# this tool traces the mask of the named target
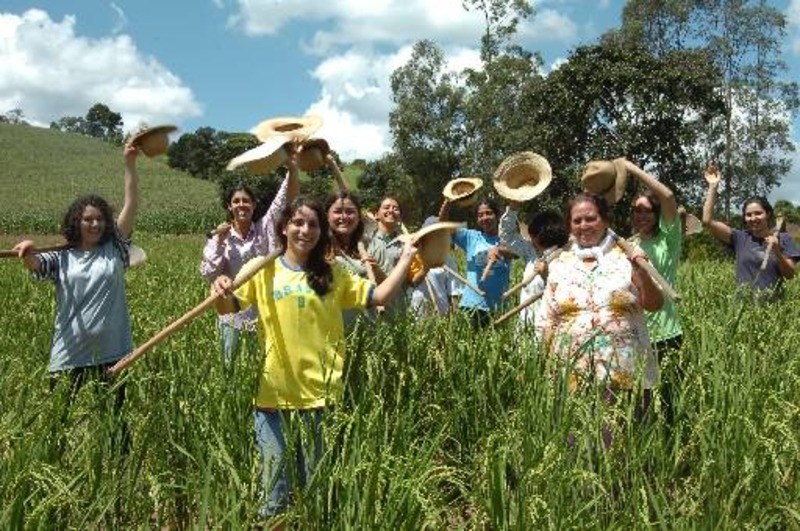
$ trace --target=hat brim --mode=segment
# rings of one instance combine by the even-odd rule
[[[403,234],[396,237],[393,242],[399,241],[404,243],[411,241],[416,243],[421,241],[426,236],[434,232],[442,230],[455,230],[466,227],[466,223],[445,221],[446,222],[436,222],[413,233]]]
[[[266,120],[259,123],[251,131],[260,141],[265,142],[270,139],[279,136],[286,137],[290,141],[302,141],[311,137],[322,125],[323,121],[320,116],[312,115],[302,117],[279,117]]]
[[[145,129],[139,132],[129,139],[128,144],[139,147],[146,156],[151,157],[163,154],[166,152],[169,142],[168,135],[178,129],[175,125],[162,125]]]
[[[458,202],[472,198],[478,190],[482,188],[484,184],[482,178],[472,177],[461,177],[449,181],[445,186],[441,194],[451,202]],[[463,184],[471,185],[473,188],[467,192],[457,193],[455,192],[455,188]]]
[[[613,204],[617,203],[624,195],[626,190],[627,184],[628,176],[625,158],[618,158],[611,161],[614,165],[616,173],[616,178],[614,187],[605,194],[606,200]]]
[[[225,169],[231,171],[245,165],[252,173],[259,174],[265,174],[273,171],[280,166],[287,160],[288,156],[283,147],[287,140],[282,137],[275,137],[260,145],[245,152],[230,160]]]
[[[494,188],[502,197],[514,201],[522,202],[531,200],[539,195],[548,187],[552,180],[552,170],[548,161],[542,156],[532,152],[522,152],[507,157],[500,165],[495,172],[493,179]],[[523,184],[519,186],[513,187],[508,184],[508,177],[511,172],[520,169],[529,173],[536,178],[536,184]]]

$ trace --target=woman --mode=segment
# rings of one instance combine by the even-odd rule
[[[634,233],[632,240],[646,253],[656,270],[669,281],[670,285],[675,285],[677,278],[677,271],[682,250],[682,224],[679,213],[678,205],[672,190],[631,162],[626,160],[625,164],[628,172],[640,180],[648,190],[636,196],[632,204],[631,220]],[[661,309],[646,315],[648,330],[654,351],[660,365],[664,363],[666,358],[677,355],[682,345],[682,330],[677,308],[673,301],[665,300]],[[674,419],[673,388],[673,377],[663,377],[660,386],[660,393],[667,425],[672,426]],[[680,381],[681,368],[677,360],[672,360],[676,377]]]
[[[703,210],[702,223],[708,228],[712,235],[726,245],[734,253],[736,265],[736,279],[739,287],[749,289],[760,300],[776,300],[782,296],[783,281],[794,277],[796,263],[800,257],[800,253],[791,237],[785,231],[776,235],[771,232],[774,221],[773,208],[764,197],[753,197],[745,201],[742,208],[742,214],[745,230],[734,229],[723,222],[712,219],[720,177],[716,166],[711,164],[706,171],[705,178],[709,186]],[[761,267],[769,251],[765,268]]]
[[[265,516],[273,516],[285,509],[290,493],[289,478],[297,476],[302,484],[307,478],[322,450],[321,424],[328,408],[341,396],[345,344],[342,315],[342,309],[371,307],[387,303],[397,294],[416,250],[410,243],[406,245],[395,268],[379,286],[349,273],[337,263],[330,264],[325,258],[329,243],[327,220],[322,205],[302,198],[292,203],[280,220],[279,231],[285,251],[278,259],[266,266],[235,292],[235,296],[221,300],[217,310],[223,313],[254,305],[258,307],[260,337],[264,344],[265,360],[255,400],[255,425],[257,439],[265,468],[262,474],[267,499],[263,512]],[[300,442],[287,436],[293,422],[301,423],[313,432],[311,448],[304,447],[309,437]],[[215,280],[213,289],[219,294],[230,296],[231,278],[223,275]],[[284,459],[287,442],[298,451],[290,458]],[[298,470],[287,467],[287,463],[297,464]]]
[[[50,354],[49,371],[53,377],[53,384],[61,374],[69,378],[71,395],[77,392],[89,377],[108,383],[106,369],[133,349],[130,320],[126,298],[124,273],[129,264],[130,237],[133,231],[139,200],[136,161],[139,151],[136,146],[126,145],[124,149],[125,168],[124,175],[124,203],[115,224],[110,206],[103,198],[93,195],[78,198],[69,207],[62,221],[61,232],[67,242],[67,247],[62,250],[38,254],[32,241],[22,241],[15,247],[26,268],[39,280],[50,280],[56,284],[56,307],[54,333]],[[123,384],[117,387],[115,412],[121,408],[125,395],[125,389]]]
[[[543,293],[547,276],[548,266],[545,258],[567,243],[568,237],[563,218],[559,213],[551,211],[541,212],[535,215],[528,226],[530,242],[526,241],[520,234],[517,212],[520,203],[510,203],[500,220],[499,229],[501,245],[510,250],[526,261],[523,278],[535,278],[523,287],[520,293],[520,303]],[[521,327],[533,327],[536,310],[540,307],[541,299],[520,311],[519,322]]]
[[[573,238],[570,247],[550,264],[547,284],[535,323],[537,334],[551,354],[568,363],[568,379],[570,391],[582,385],[599,385],[607,402],[614,402],[619,392],[629,393],[636,388],[635,378],[641,374],[645,409],[649,402],[649,392],[657,378],[658,366],[652,353],[643,310],[657,311],[663,303],[661,293],[649,276],[635,261],[644,254],[629,258],[616,244],[616,236],[609,230],[608,207],[603,197],[584,192],[570,202],[565,215]]]
[[[291,152],[286,165],[288,172],[266,214],[260,218],[255,218],[256,202],[255,195],[246,185],[240,184],[226,193],[224,203],[228,220],[217,227],[206,242],[200,267],[200,273],[209,283],[222,275],[234,278],[244,263],[259,255],[266,255],[278,246],[278,237],[275,231],[277,218],[286,207],[299,193],[298,171],[295,152]],[[246,311],[220,316],[218,325],[223,355],[223,360],[226,367],[231,367],[243,335],[247,338],[247,345],[257,345],[255,334],[257,317],[255,307]]]
[[[358,199],[348,191],[340,191],[328,199],[325,205],[325,209],[329,230],[330,245],[326,257],[330,261],[334,261],[350,273],[363,278],[369,278],[371,274],[378,281],[384,280],[385,276],[373,258],[366,256],[362,259],[359,247],[364,231],[364,224],[360,214],[361,208]],[[358,316],[364,313],[360,311],[347,309],[343,315],[346,334],[351,331]]]
[[[508,287],[510,272],[509,261],[512,255],[509,251],[501,248],[498,233],[499,207],[492,200],[484,199],[477,204],[476,217],[479,230],[469,229],[457,229],[452,241],[465,252],[467,264],[467,281],[484,291],[484,296],[467,285],[463,289],[458,307],[469,313],[473,326],[477,328],[485,328],[491,321],[491,312],[499,308],[502,301],[502,295]],[[445,201],[440,211],[440,219],[446,220],[450,202]],[[483,274],[488,267],[488,274]]]

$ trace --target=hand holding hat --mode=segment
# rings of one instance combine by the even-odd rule
[[[718,169],[716,163],[712,161],[708,166],[704,174],[705,179],[709,185],[715,185],[719,183],[721,179],[721,176]]]
[[[589,161],[584,168],[581,180],[585,190],[604,197],[609,204],[612,205],[619,201],[625,192],[627,183],[627,170],[625,158],[617,158],[612,161],[600,160]]]
[[[145,125],[128,140],[127,144],[138,147],[148,157],[154,157],[166,153],[169,143],[168,134],[177,130],[177,127],[173,125],[165,125],[150,127]]]

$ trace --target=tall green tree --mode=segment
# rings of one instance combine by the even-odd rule
[[[123,136],[122,131],[123,121],[120,113],[114,112],[106,105],[102,103],[95,103],[87,112],[84,123],[84,134],[98,138],[117,144],[121,144]]]
[[[708,128],[704,143],[707,158],[717,158],[727,179],[723,193],[725,215],[730,218],[732,205],[755,193],[766,194],[777,185],[790,168],[789,152],[795,150],[790,138],[790,120],[800,104],[797,84],[782,78],[787,68],[781,54],[786,31],[786,16],[766,0],[670,0],[666,2],[655,0],[630,0],[623,13],[623,33],[658,54],[684,49],[699,49],[708,54],[718,71],[715,81],[726,102],[726,113]]]

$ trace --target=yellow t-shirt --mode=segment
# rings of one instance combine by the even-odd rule
[[[280,256],[234,292],[243,308],[255,304],[258,310],[259,336],[264,345],[265,358],[255,400],[256,407],[269,408],[302,409],[320,407],[335,401],[342,395],[342,372],[345,349],[342,310],[367,307],[375,284],[352,275],[337,264],[333,264],[333,281],[330,291],[321,299],[309,285],[304,271],[291,269]]]

